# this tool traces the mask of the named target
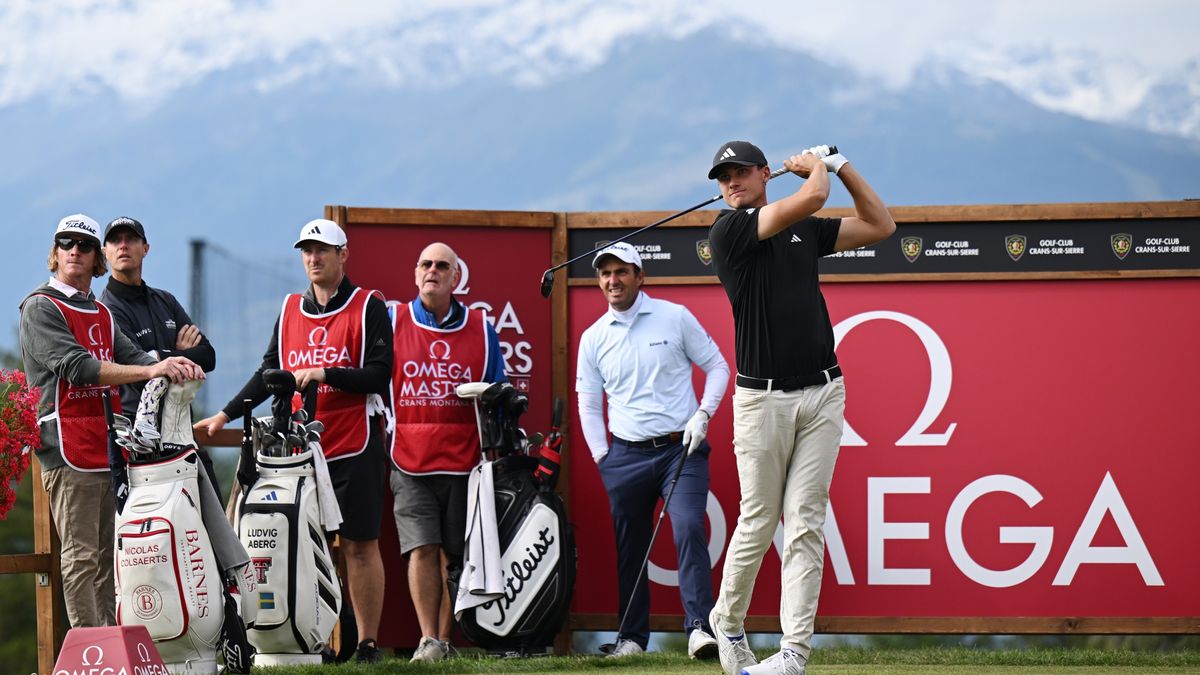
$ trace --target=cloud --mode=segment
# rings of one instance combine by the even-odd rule
[[[1200,56],[1190,29],[1200,23],[1200,5],[1182,0],[1059,2],[1023,0],[959,3],[930,0],[889,3],[854,0],[825,3],[761,0],[731,4],[714,0],[612,0],[562,3],[556,0],[441,0],[437,3],[305,0],[8,0],[0,10],[0,107],[40,97],[60,100],[96,92],[152,102],[209,75],[239,67],[252,67],[260,90],[331,72],[351,72],[390,86],[443,86],[471,77],[500,75],[519,85],[532,87],[603,63],[621,40],[634,36],[675,40],[707,28],[727,31],[731,38],[819,56],[898,88],[908,83],[923,63],[933,61],[974,67],[979,75],[1017,84],[1024,78],[1002,72],[1012,51],[1051,47],[1082,50],[1128,61],[1132,66],[1105,73],[1109,95],[1138,78],[1138,57],[1164,68]]]

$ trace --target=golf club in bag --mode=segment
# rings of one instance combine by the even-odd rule
[[[325,534],[339,528],[341,520],[320,441],[323,425],[308,416],[315,405],[315,385],[306,394],[306,410],[293,411],[293,397],[297,386],[292,372],[270,369],[263,372],[263,381],[273,398],[271,417],[253,418],[248,400],[245,408],[241,468],[237,474],[244,491],[236,510],[237,533],[249,553],[256,577],[258,620],[247,636],[257,651],[254,661],[255,666],[319,664],[341,608],[342,593]]]
[[[627,234],[607,242],[600,246],[568,260],[553,266],[543,273],[540,289],[543,297],[548,298],[553,290],[556,271],[582,259],[589,257],[613,244],[627,240],[643,232],[657,227],[698,209],[702,208],[722,199],[722,195],[718,194],[691,207],[654,222]],[[768,180],[775,178],[789,172],[786,168],[780,168],[771,173]],[[836,146],[830,145],[828,154],[835,154],[839,152]]]
[[[145,384],[134,423],[122,415],[113,415],[107,388],[102,394],[110,440],[109,457],[117,506],[115,553],[118,625],[145,625],[170,673],[217,673],[216,653],[220,650],[227,673],[249,673],[252,648],[246,638],[246,628],[256,620],[256,587],[248,556],[225,517],[215,488],[200,466],[192,433],[190,405],[200,382],[172,384],[165,378],[155,378]]]
[[[539,441],[539,457],[529,456],[530,443],[516,423],[528,406],[528,398],[506,382],[460,384],[457,394],[475,403],[484,460],[472,473],[469,491],[467,539],[463,573],[450,581],[451,596],[456,598],[455,613],[460,629],[470,641],[490,652],[521,656],[545,652],[565,622],[573,593],[576,570],[576,554],[573,527],[567,520],[564,501],[552,490],[557,477],[557,461],[539,477],[540,457],[545,457],[546,439]],[[556,403],[555,429],[561,425],[561,400]],[[547,437],[556,455],[558,441]]]

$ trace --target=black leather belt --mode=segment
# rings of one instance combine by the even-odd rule
[[[736,377],[736,385],[747,388],[763,391],[778,391],[787,392],[810,386],[827,384],[834,379],[843,376],[840,367],[836,365],[828,369],[814,374],[781,378],[768,379],[756,378],[739,374]]]
[[[637,441],[632,441],[621,438],[614,435],[614,440],[618,441],[630,447],[647,447],[660,448],[680,443],[683,435],[682,432],[673,432],[665,435],[649,439]]]

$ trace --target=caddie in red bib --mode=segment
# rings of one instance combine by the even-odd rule
[[[413,272],[418,298],[392,309],[394,364],[391,393],[395,429],[389,450],[394,467],[390,479],[400,551],[407,559],[411,587],[444,588],[448,577],[462,566],[469,474],[482,458],[473,404],[457,397],[455,387],[466,382],[500,382],[506,378],[498,337],[482,312],[471,310],[453,297],[460,278],[460,260],[447,244],[437,242],[427,245],[419,255]],[[434,661],[446,658],[450,651],[451,602],[442,603],[442,593],[412,593],[412,598],[422,636],[412,661]]]
[[[482,312],[465,309],[465,319],[456,328],[441,328],[421,325],[414,315],[416,302],[395,307],[393,343],[395,376],[392,383],[393,412],[395,428],[390,449],[391,462],[400,470],[415,475],[438,473],[466,474],[480,461],[480,445],[474,409],[470,402],[456,397],[455,388],[460,384],[477,381],[483,377],[488,355],[486,323]]]
[[[345,304],[333,311],[321,314],[305,311],[301,294],[291,294],[286,297],[281,310],[278,348],[281,367],[293,372],[308,368],[361,368],[364,361],[367,299],[373,295],[383,300],[378,292],[354,288]],[[368,409],[368,395],[342,391],[322,382],[317,389],[316,417],[325,425],[324,446],[326,458],[333,460],[359,454],[365,449],[370,433],[371,413]]]
[[[202,370],[187,358],[169,357],[159,361],[143,351],[116,327],[111,312],[91,293],[91,281],[108,271],[101,247],[99,224],[87,215],[77,214],[62,218],[55,230],[48,263],[51,278],[34,290],[21,302],[20,331],[21,351],[28,384],[41,390],[38,406],[41,446],[35,453],[49,497],[51,515],[63,547],[59,557],[67,615],[72,627],[115,625],[113,558],[115,500],[109,468],[102,393],[109,389],[114,413],[121,412],[118,386],[164,376],[176,381],[204,378]]]
[[[355,286],[346,273],[349,250],[346,233],[333,220],[317,219],[304,224],[294,245],[311,286],[302,294],[290,294],[284,299],[275,331],[259,369],[220,412],[196,424],[211,434],[247,413],[245,401],[253,408],[270,397],[262,378],[262,370],[282,368],[294,373],[298,392],[315,383],[317,389],[315,419],[324,425],[321,441],[328,464],[328,477],[343,518],[337,532],[346,569],[346,582],[358,632],[357,642],[344,641],[342,656],[356,650],[358,661],[375,662],[381,657],[375,642],[382,612],[384,570],[378,542],[388,472],[382,418],[390,412],[384,402],[392,369],[392,330],[382,294]]]

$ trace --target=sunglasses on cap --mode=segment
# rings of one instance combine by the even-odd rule
[[[64,251],[68,251],[78,246],[81,253],[86,254],[94,251],[99,247],[94,242],[67,237],[58,237],[56,240],[56,246]]]
[[[436,261],[428,260],[420,260],[418,263],[418,267],[423,270],[428,270],[433,267],[440,271],[449,271],[452,267],[450,261],[440,260]]]

